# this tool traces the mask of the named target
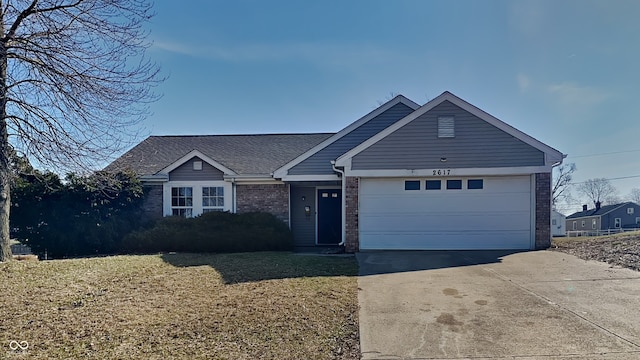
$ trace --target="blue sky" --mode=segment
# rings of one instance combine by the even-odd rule
[[[397,93],[422,104],[448,90],[515,127],[569,155],[565,161],[577,163],[576,182],[598,177],[615,178],[640,175],[640,1],[627,1],[344,1],[197,1],[156,1],[156,14],[149,25],[153,45],[148,54],[159,63],[168,79],[158,89],[164,97],[152,106],[153,113],[144,124],[150,135],[205,134],[336,132]],[[623,199],[632,187],[640,187],[640,177],[612,181]],[[580,208],[578,204],[564,212]]]

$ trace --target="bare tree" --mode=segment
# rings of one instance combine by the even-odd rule
[[[138,124],[148,113],[149,102],[157,99],[152,89],[160,80],[157,66],[144,56],[149,45],[143,25],[151,16],[151,5],[145,0],[0,0],[0,262],[11,258],[9,245],[10,171],[9,155],[14,150],[32,160],[35,164],[60,171],[88,170],[102,165],[131,142],[139,130]]]
[[[554,208],[562,201],[569,202],[572,198],[570,189],[573,173],[577,170],[575,163],[567,163],[555,168],[554,169],[553,177],[552,196],[552,204]]]
[[[612,200],[616,198],[617,194],[617,191],[606,178],[596,178],[594,179],[590,179],[578,185],[578,190],[595,204],[599,203],[602,204],[608,200]]]
[[[631,190],[629,196],[628,196],[630,200],[631,201],[637,204],[640,204],[640,188],[634,188],[632,189]]]

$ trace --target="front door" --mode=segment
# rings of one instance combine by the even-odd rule
[[[318,189],[317,193],[318,197],[317,230],[317,241],[318,245],[335,245],[341,243],[341,236],[342,232],[341,227],[341,189]]]

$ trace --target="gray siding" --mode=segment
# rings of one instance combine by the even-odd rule
[[[414,110],[403,104],[399,103],[354,130],[323,149],[319,151],[299,164],[291,168],[288,172],[289,175],[314,175],[318,174],[322,175],[334,173],[331,166],[330,161],[335,160],[340,156],[389,126],[399,120],[410,114]]]
[[[621,228],[636,228],[636,217],[640,217],[640,206],[633,204],[625,204],[625,205],[608,213],[609,214],[602,215],[602,230],[613,229],[615,228],[615,218],[621,218]],[[634,208],[634,214],[627,214],[627,209],[631,207]]]
[[[369,169],[418,169],[496,167],[531,166],[544,165],[544,153],[447,101],[445,101],[357,155],[352,160],[352,169],[362,170]],[[455,138],[437,138],[438,116],[455,116]],[[447,158],[446,164],[439,160],[443,157]]]
[[[223,172],[214,167],[197,157],[194,157],[169,173],[169,177],[170,181],[194,181],[219,180],[223,180]],[[202,170],[193,170],[193,161],[202,161]]]
[[[590,231],[597,230],[601,229],[601,221],[600,216],[591,216],[587,217],[578,218],[570,219],[566,219],[566,231]],[[594,230],[593,227],[592,222],[595,218],[596,222],[596,227]],[[574,220],[576,223],[576,229],[574,230],[573,226]],[[584,221],[584,227],[582,224]]]
[[[316,217],[315,213],[316,203],[315,187],[303,187],[291,186],[291,228],[294,239],[294,246],[300,250],[311,247],[315,247],[316,233]],[[304,206],[310,206],[311,211],[310,216],[306,217],[304,210]],[[304,196],[305,200],[301,200]]]

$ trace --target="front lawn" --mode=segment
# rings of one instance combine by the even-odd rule
[[[353,257],[324,257],[272,252],[210,255],[188,254],[171,254],[140,256],[123,256],[35,262],[13,262],[0,264],[0,281],[3,286],[0,296],[2,315],[0,322],[0,358],[15,359],[61,359],[78,358],[101,359],[359,359],[357,287],[357,263]],[[28,349],[11,350],[12,341],[28,341]]]

